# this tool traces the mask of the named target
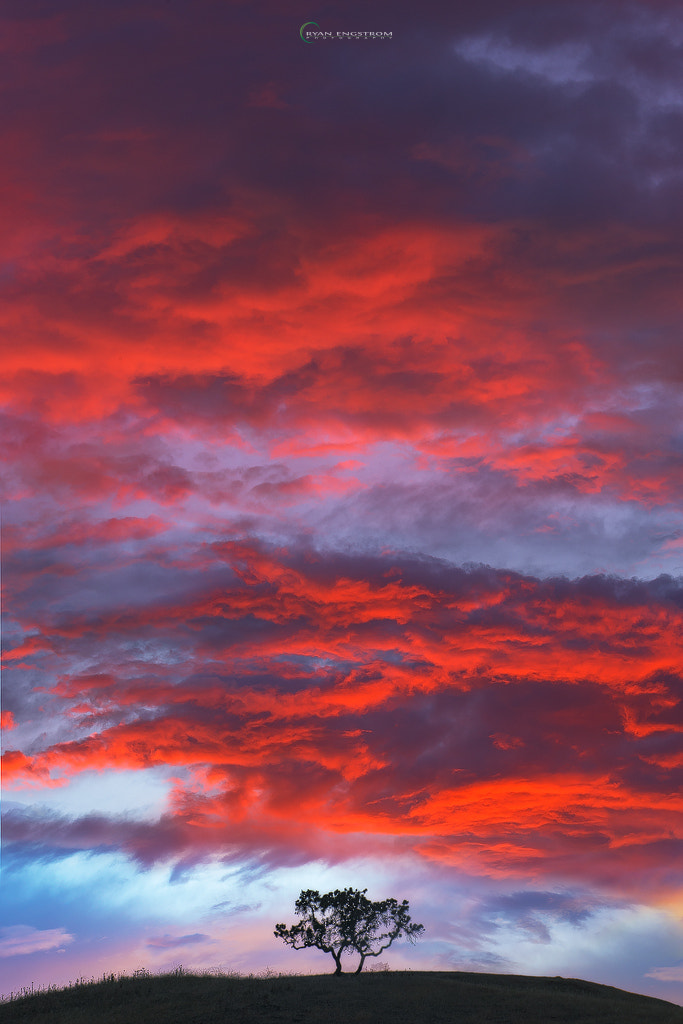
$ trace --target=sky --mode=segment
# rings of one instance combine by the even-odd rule
[[[329,955],[292,951],[273,936],[275,922],[292,923],[300,889],[367,888],[370,899],[407,898],[425,937],[381,954],[392,968],[576,976],[683,1003],[683,674],[683,346],[680,341],[683,247],[683,14],[668,0],[442,0],[303,4],[297,0],[3,0],[0,15],[1,346],[3,815],[0,992],[139,968],[330,971]]]

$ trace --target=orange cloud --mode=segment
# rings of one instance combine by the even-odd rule
[[[15,724],[14,717],[11,711],[5,711],[0,712],[0,728],[4,730],[10,730],[15,728]]]

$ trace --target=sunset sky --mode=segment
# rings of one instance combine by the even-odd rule
[[[674,0],[438,0],[307,4],[300,0],[2,0],[0,11],[0,263],[3,671],[3,788],[0,992],[143,966],[328,972],[330,956],[290,950],[272,935],[302,889],[367,888],[370,898],[407,898],[425,937],[381,956],[393,967],[582,977],[683,1003],[683,339],[683,12]],[[313,20],[333,38],[305,42],[299,27]],[[391,38],[337,38],[336,32],[391,32]]]

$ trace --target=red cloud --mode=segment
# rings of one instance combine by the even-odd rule
[[[15,551],[38,550],[49,548],[61,548],[68,544],[77,546],[124,543],[128,541],[142,540],[156,536],[168,529],[169,525],[157,516],[150,516],[143,518],[127,516],[89,523],[82,519],[65,521],[57,532],[49,533],[34,532],[28,527],[7,526],[3,531],[3,545],[6,555]]]
[[[4,598],[14,620],[2,650],[24,749],[5,752],[5,779],[13,785],[62,786],[75,773],[171,766],[178,777],[161,821],[145,825],[96,817],[27,827],[19,838],[73,848],[117,844],[142,860],[240,850],[284,860],[369,849],[413,849],[444,864],[479,863],[491,871],[560,872],[658,885],[679,851],[682,601],[678,583],[541,578],[369,552],[395,543],[388,520],[403,515],[411,550],[452,551],[421,524],[441,508],[445,533],[510,539],[501,564],[548,566],[571,547],[559,528],[581,518],[596,547],[631,516],[631,536],[675,558],[683,482],[680,460],[680,224],[666,212],[680,166],[676,121],[653,113],[622,76],[637,37],[643,96],[655,96],[664,79],[647,65],[664,31],[641,12],[610,40],[596,115],[586,116],[591,87],[574,94],[533,75],[477,69],[452,50],[426,68],[421,47],[403,50],[399,69],[360,62],[342,88],[325,92],[325,117],[314,63],[288,74],[277,18],[248,22],[246,5],[205,3],[187,26],[171,8],[102,4],[91,20],[65,9],[58,18],[4,19],[0,38],[23,109],[3,108],[3,223],[2,380]],[[508,28],[473,5],[449,5],[447,39]],[[224,540],[262,532],[282,549]],[[410,92],[409,104],[387,103],[387,80]],[[467,105],[433,102],[472,83]],[[249,45],[225,60],[236,24]],[[459,498],[473,510],[461,523]]]
[[[641,293],[658,263],[649,251],[650,237],[624,226],[593,234],[581,226],[559,241],[540,226],[533,240],[514,223],[473,224],[463,220],[440,224],[418,219],[401,225],[355,216],[331,232],[306,228],[290,214],[274,239],[262,226],[264,200],[240,187],[239,213],[220,209],[193,214],[165,211],[127,216],[82,254],[76,244],[46,253],[21,251],[23,271],[3,306],[6,331],[18,340],[6,356],[0,396],[22,424],[23,437],[9,437],[5,452],[15,493],[48,492],[62,502],[96,503],[113,497],[120,505],[146,499],[164,507],[200,498],[262,513],[278,503],[361,491],[369,485],[327,469],[312,474],[288,466],[286,478],[245,481],[189,468],[173,457],[173,437],[246,446],[253,437],[272,459],[343,453],[352,458],[387,440],[407,446],[416,462],[450,476],[488,471],[504,475],[508,491],[552,484],[579,497],[603,496],[653,506],[679,503],[682,490],[673,405],[669,423],[658,412],[674,355],[666,338],[653,342],[648,354],[650,396],[644,400],[637,352],[628,359],[592,338],[593,326],[573,314],[577,260],[582,254],[591,266],[580,273],[586,289],[608,286],[625,294],[634,265],[641,270]]]
[[[15,728],[15,723],[13,715],[11,711],[2,711],[0,714],[0,728],[4,730],[10,730]]]
[[[280,850],[278,858],[296,854],[306,828],[319,836],[374,834],[441,862],[505,873],[544,872],[611,877],[614,886],[628,887],[631,873],[647,869],[658,886],[667,874],[655,851],[676,837],[682,804],[671,794],[680,763],[681,733],[679,655],[683,618],[677,591],[668,593],[666,581],[647,584],[606,579],[542,580],[485,569],[458,570],[441,563],[270,551],[241,543],[223,543],[212,550],[234,573],[232,585],[182,604],[159,605],[136,613],[83,617],[49,627],[69,658],[91,641],[126,644],[139,635],[182,644],[185,657],[166,666],[127,662],[85,675],[65,673],[50,692],[91,734],[51,745],[29,756],[13,750],[4,755],[6,782],[60,785],[77,772],[176,766],[179,771],[168,812],[177,823],[153,856],[217,851],[227,842]]]

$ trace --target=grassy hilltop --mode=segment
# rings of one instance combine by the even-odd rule
[[[115,977],[36,994],[0,1003],[0,1024],[683,1024],[683,1008],[664,1001],[581,980],[472,973],[415,971],[350,975],[247,977],[176,974],[140,977]]]

